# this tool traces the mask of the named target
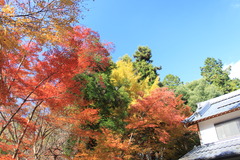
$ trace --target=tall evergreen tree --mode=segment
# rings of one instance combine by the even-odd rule
[[[215,84],[216,86],[223,87],[226,82],[227,81],[231,78],[229,78],[229,72],[228,74],[227,70],[223,70],[223,65],[222,61],[218,59],[219,60],[217,60],[213,58],[209,58],[209,57],[205,60],[204,65],[204,67],[201,67],[201,75],[205,78],[207,82],[211,84]]]
[[[139,46],[137,51],[135,52],[134,57],[136,61],[134,63],[134,67],[136,70],[141,76],[142,77],[138,80],[140,81],[146,79],[148,76],[150,83],[149,81],[149,85],[153,84],[155,79],[160,75],[156,72],[159,70],[161,70],[161,65],[160,67],[156,67],[152,64],[153,60],[151,60],[152,55],[151,50],[149,47],[145,46]]]
[[[222,61],[218,59],[218,60],[211,58],[208,57],[205,61],[204,64],[204,66],[200,68],[201,70],[201,74],[209,84],[212,84],[220,88],[224,93],[228,93],[238,89],[240,88],[240,80],[238,79],[230,79],[229,75],[231,70],[231,67],[228,67],[228,68],[224,70]]]

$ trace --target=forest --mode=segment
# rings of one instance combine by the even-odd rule
[[[79,18],[84,10],[85,0],[21,0],[0,0],[0,127],[0,159],[7,160],[29,160],[33,159],[38,160],[52,159],[57,160],[65,160],[69,159],[78,160],[123,160],[127,159],[138,160],[175,160],[182,156],[199,143],[196,126],[186,128],[181,122],[196,110],[196,103],[228,93],[240,88],[240,80],[229,78],[231,68],[224,69],[222,61],[211,57],[207,58],[200,69],[201,79],[187,83],[182,82],[180,77],[170,74],[164,77],[159,76],[162,66],[153,66],[152,52],[148,46],[133,46],[137,51],[131,55],[125,55],[115,62],[111,59],[111,53],[115,46],[111,43],[102,43],[99,34],[86,26],[78,25]]]

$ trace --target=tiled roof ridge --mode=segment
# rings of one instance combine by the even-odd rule
[[[239,103],[240,101],[239,99],[238,101],[234,101],[234,102],[224,105],[218,107],[217,109],[230,105],[237,103]],[[240,96],[240,94],[238,95],[236,96]]]
[[[239,94],[234,95],[230,97],[217,101],[216,101],[212,103],[210,102],[211,105],[221,102],[228,100],[235,97],[240,96],[240,92]]]
[[[228,144],[224,146],[225,149],[226,148],[231,146],[235,146],[239,145],[240,141],[240,137],[235,137],[235,138],[224,140],[210,143],[197,146],[194,147],[191,151],[186,154],[187,155],[191,154],[193,152],[198,153],[202,153],[204,149],[206,150],[205,146],[206,147],[214,147],[215,151],[216,149],[220,149],[223,148],[223,146],[219,145],[222,144]],[[230,142],[237,142],[235,143],[228,143]]]
[[[240,97],[240,89],[230,93],[214,98],[206,101],[200,102],[198,103],[198,107],[196,111],[189,117],[182,121],[183,123],[187,124],[187,126],[194,124],[197,122],[201,122],[201,121],[216,117],[225,114],[230,113],[235,111],[240,110],[240,99],[236,98],[239,97]],[[218,112],[214,112],[210,114],[205,115],[206,112],[214,106],[216,106],[215,109]],[[227,109],[221,109],[224,108],[227,107]],[[231,105],[235,105],[233,106],[231,108]]]
[[[235,91],[219,96],[220,97],[216,97],[209,100],[207,100],[211,105],[214,104],[227,100],[235,97],[240,95],[240,89]],[[203,102],[198,102],[201,103]],[[236,94],[237,93],[239,94]]]
[[[197,120],[193,121],[189,121],[187,120],[188,118],[182,121],[183,123],[187,123],[188,125],[186,126],[189,126],[198,122],[201,122],[208,119],[216,117],[229,113],[239,110],[240,110],[240,106],[239,108],[235,108],[231,110],[226,111],[218,113],[218,114],[213,115]],[[189,118],[195,115],[193,113],[193,115],[189,117]]]

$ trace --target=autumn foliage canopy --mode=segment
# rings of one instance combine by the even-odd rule
[[[173,137],[177,138],[189,131],[182,126],[180,122],[189,114],[189,110],[180,97],[176,97],[174,93],[166,88],[159,88],[159,78],[141,77],[131,61],[122,60],[114,64],[109,57],[112,47],[111,43],[103,44],[98,34],[89,28],[82,26],[73,26],[77,21],[77,16],[83,10],[84,0],[54,0],[50,1],[38,0],[32,1],[0,0],[0,123],[0,159],[112,159],[140,159],[150,153],[161,154]]]

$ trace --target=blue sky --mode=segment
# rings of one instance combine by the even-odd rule
[[[178,75],[182,81],[189,82],[201,78],[200,71],[200,67],[204,65],[204,61],[207,57],[211,57],[222,60],[225,65],[233,64],[233,74],[240,74],[240,0],[95,0],[94,2],[89,0],[87,7],[90,11],[84,12],[85,18],[79,23],[91,28],[99,33],[103,41],[113,42],[115,45],[115,50],[112,54],[113,60],[116,62],[118,58],[126,54],[132,56],[140,45],[151,47],[153,57],[152,58],[155,66],[162,66],[162,70],[159,72],[161,81],[168,74]]]

